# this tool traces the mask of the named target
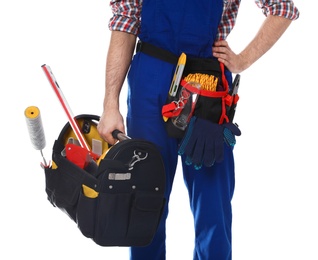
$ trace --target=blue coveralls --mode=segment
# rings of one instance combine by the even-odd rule
[[[168,137],[162,117],[161,110],[165,103],[175,68],[175,65],[169,63],[137,51],[133,58],[128,77],[128,96],[127,131],[128,135],[134,138],[144,138],[158,145],[164,161],[166,173],[166,194],[167,204],[157,232],[151,244],[145,247],[131,247],[131,260],[165,260],[165,236],[166,220],[168,213],[168,203],[178,159],[178,144],[179,140]],[[203,166],[201,170],[196,170],[191,166],[187,166],[182,158],[183,173],[185,184],[188,190],[190,206],[194,217],[195,233],[194,260],[222,260],[231,259],[231,224],[232,220],[231,201],[234,189],[234,163],[232,149],[225,145],[225,152],[224,161],[207,168]],[[143,0],[141,31],[138,37],[141,41],[149,43],[169,51],[178,56],[183,52],[189,57],[212,58],[212,46],[215,39],[223,8],[223,0]],[[231,73],[227,72],[227,77],[231,87]]]

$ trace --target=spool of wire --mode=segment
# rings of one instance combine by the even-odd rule
[[[41,117],[39,108],[35,106],[30,106],[25,109],[24,115],[25,114],[26,121],[28,130],[32,145],[36,150],[40,150],[44,163],[45,167],[47,164],[42,151],[45,147],[46,145],[46,141]]]

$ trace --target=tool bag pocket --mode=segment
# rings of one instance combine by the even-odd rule
[[[212,122],[221,124],[228,121],[227,111],[230,105],[231,99],[229,92],[229,87],[224,72],[224,65],[213,59],[209,59],[189,58],[185,66],[182,79],[179,86],[176,97],[172,97],[168,95],[166,103],[162,109],[163,118],[166,114],[166,128],[169,136],[177,138],[182,138],[185,132],[188,123],[193,115],[212,121]],[[181,121],[181,125],[177,123]]]
[[[53,206],[57,207],[67,214],[72,220],[76,222],[76,216],[78,200],[82,187],[82,182],[93,187],[97,185],[98,181],[84,170],[75,165],[59,154],[58,152],[54,151],[53,154],[53,166],[45,168],[45,189],[48,199]],[[63,147],[57,140],[54,145],[54,150],[59,150],[58,146],[59,147]]]
[[[94,242],[102,246],[143,246],[150,243],[156,231],[162,211],[163,202],[162,197],[156,194],[144,192],[118,193],[105,193],[99,193],[98,198],[88,198],[82,193],[80,195],[77,214],[78,226],[82,233],[87,237],[92,238]]]
[[[67,172],[69,171],[64,171],[60,169],[58,171],[50,168],[45,169],[46,184],[46,188],[45,190],[47,194],[48,198],[52,205],[61,209],[67,213],[72,220],[76,222],[76,213],[78,197],[80,189],[80,184],[72,175]]]

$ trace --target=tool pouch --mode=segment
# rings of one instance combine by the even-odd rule
[[[188,116],[187,119],[187,123],[189,122],[192,116],[194,116],[208,120],[214,123],[221,124],[228,121],[228,117],[227,112],[232,104],[232,98],[229,94],[229,88],[228,83],[224,74],[224,65],[213,59],[208,59],[188,58],[183,74],[183,79],[182,79],[176,96],[172,97],[168,95],[166,103],[162,109],[163,116],[166,120],[166,126],[169,136],[177,138],[183,138],[186,128],[180,128],[175,123],[184,110]],[[200,88],[198,95],[195,101],[193,99],[186,103],[182,102],[182,106],[180,106],[180,97],[183,97],[182,91],[187,88],[187,84],[199,84],[200,78],[209,80],[213,79],[210,86],[214,89],[204,88]],[[194,93],[189,90],[190,95]],[[196,78],[198,78],[198,80],[192,80]],[[191,82],[189,82],[188,77]]]
[[[165,203],[164,193],[165,189],[165,175],[163,163],[160,153],[155,145],[145,140],[129,139],[121,141],[105,150],[96,163],[91,161],[82,168],[65,157],[64,150],[66,146],[65,133],[70,127],[68,122],[53,145],[52,166],[45,168],[46,190],[47,196],[52,205],[62,210],[76,223],[83,235],[91,239],[97,244],[103,246],[145,246],[151,242],[158,226]],[[100,117],[89,115],[81,115],[76,118],[78,123],[83,119],[91,123],[91,129],[96,130],[96,122]],[[89,133],[84,135],[86,140]]]

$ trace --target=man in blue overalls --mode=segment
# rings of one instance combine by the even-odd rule
[[[180,139],[168,137],[161,110],[166,101],[171,82],[176,65],[166,57],[162,58],[161,50],[165,53],[170,53],[177,57],[183,52],[189,57],[210,59],[223,63],[225,67],[225,75],[231,89],[232,73],[239,73],[247,68],[271,48],[288,27],[291,21],[297,19],[299,14],[292,1],[271,1],[265,0],[256,2],[267,16],[257,35],[245,49],[238,55],[232,52],[225,39],[234,26],[240,0],[129,0],[111,0],[113,15],[109,25],[112,32],[107,58],[106,73],[106,84],[104,104],[104,110],[98,126],[99,133],[108,143],[114,144],[116,140],[110,134],[115,128],[125,132],[124,120],[119,110],[119,99],[120,91],[128,71],[128,82],[129,88],[128,95],[127,134],[133,138],[143,138],[156,144],[160,149],[164,161],[166,173],[166,195],[167,203],[155,237],[150,245],[143,247],[131,247],[131,259],[150,260],[165,260],[165,238],[166,220],[168,213],[168,202],[177,165]],[[223,160],[208,167],[204,166],[198,170],[185,162],[185,156],[181,157],[185,184],[188,190],[190,205],[194,217],[195,235],[194,259],[209,260],[220,260],[231,259],[231,227],[232,219],[231,204],[234,188],[234,163],[232,147],[224,144],[224,151]],[[155,46],[155,50],[150,53],[142,50],[143,42]],[[133,57],[137,36],[142,43]]]

